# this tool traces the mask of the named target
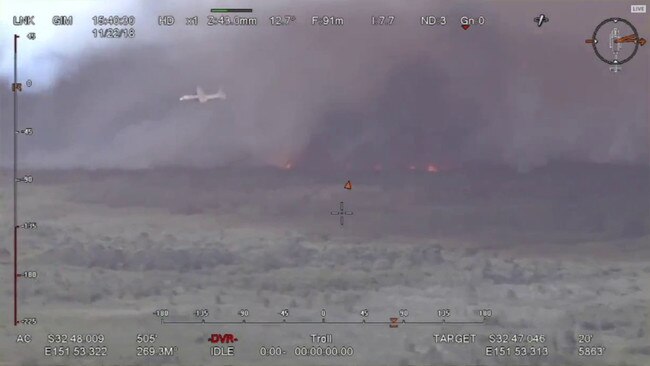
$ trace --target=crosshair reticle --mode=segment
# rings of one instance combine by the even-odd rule
[[[336,215],[340,217],[340,225],[343,226],[344,226],[344,216],[348,215],[352,215],[354,214],[353,211],[346,211],[344,206],[344,202],[340,202],[340,207],[338,211],[331,211],[331,215]]]

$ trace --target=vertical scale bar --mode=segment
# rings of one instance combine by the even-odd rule
[[[17,70],[17,46],[19,35],[14,34],[14,69],[13,102],[13,127],[14,131],[13,146],[13,217],[14,241],[13,254],[14,274],[13,272],[14,281],[14,326],[18,325],[18,280],[18,241],[17,204],[17,144],[18,136],[17,113],[17,95],[18,91]]]

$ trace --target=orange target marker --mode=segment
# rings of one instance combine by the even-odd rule
[[[637,43],[642,46],[645,45],[646,41],[644,38],[637,39],[637,37],[633,34],[630,35],[618,38],[614,40],[614,43]]]
[[[344,187],[345,189],[350,190],[352,189],[352,184],[350,180],[349,180],[345,183]]]

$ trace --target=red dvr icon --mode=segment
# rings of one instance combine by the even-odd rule
[[[230,333],[225,334],[213,333],[208,340],[209,342],[214,344],[219,343],[234,343],[238,341],[238,340],[234,334],[228,334]]]

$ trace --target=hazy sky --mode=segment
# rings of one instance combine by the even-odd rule
[[[5,85],[12,77],[11,39],[11,14],[36,14],[36,41],[21,39],[20,78],[33,78],[35,86],[20,95],[20,119],[22,127],[35,127],[37,134],[21,145],[21,159],[30,166],[139,168],[163,165],[214,166],[235,163],[284,165],[288,161],[305,164],[408,166],[438,162],[451,164],[477,159],[508,163],[521,168],[534,167],[556,159],[647,164],[649,152],[648,113],[648,46],[617,75],[610,73],[584,42],[603,18],[621,15],[635,23],[644,37],[650,38],[648,15],[632,15],[626,2],[551,3],[531,2],[458,3],[411,1],[408,7],[390,2],[349,1],[273,2],[219,2],[218,6],[253,6],[260,25],[256,27],[206,27],[205,18],[214,1],[176,2],[168,1],[20,1],[2,1],[0,71]],[[92,15],[131,14],[136,16],[136,39],[92,39]],[[11,93],[3,87],[1,97],[3,162],[7,161],[11,135]],[[229,100],[202,104],[178,101],[178,96],[193,92],[197,84],[209,92],[223,86]],[[314,27],[308,24],[315,13],[345,17],[344,27]],[[268,15],[296,14],[297,23],[287,27],[269,27]],[[397,18],[394,26],[374,27],[368,25],[371,14],[394,14]],[[424,27],[418,24],[420,15],[446,15],[447,26]],[[486,25],[461,30],[459,17],[485,15]],[[53,27],[50,21],[52,14],[75,15],[74,27]],[[176,15],[175,27],[158,27],[157,15]],[[552,20],[539,29],[531,19],[543,10]],[[199,15],[201,26],[185,27],[185,17]]]

